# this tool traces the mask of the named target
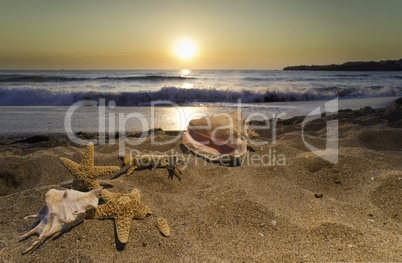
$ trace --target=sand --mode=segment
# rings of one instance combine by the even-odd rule
[[[402,178],[402,107],[396,105],[390,108],[380,109],[341,110],[336,116],[324,117],[308,125],[305,140],[321,149],[325,146],[326,131],[325,120],[339,120],[339,163],[333,164],[322,159],[310,151],[302,141],[301,130],[302,116],[277,122],[276,144],[272,144],[272,135],[270,131],[258,130],[259,126],[253,126],[260,135],[257,142],[268,141],[269,145],[261,146],[249,145],[248,158],[241,166],[228,167],[211,164],[187,152],[181,144],[181,137],[176,141],[166,145],[153,145],[150,139],[161,142],[173,139],[178,132],[157,131],[137,147],[127,147],[144,152],[156,151],[165,152],[172,150],[188,159],[181,181],[169,178],[167,169],[145,170],[134,171],[130,176],[123,175],[127,167],[119,172],[99,179],[100,184],[112,192],[128,193],[134,188],[138,188],[142,195],[142,200],[153,212],[152,216],[144,220],[133,220],[128,243],[124,247],[117,242],[113,219],[98,220],[88,219],[54,239],[50,239],[30,254],[22,255],[22,251],[31,245],[37,237],[33,236],[19,242],[19,237],[35,223],[34,219],[22,220],[25,216],[37,213],[44,203],[46,192],[50,189],[64,189],[70,186],[73,178],[59,161],[58,157],[67,157],[79,163],[86,147],[74,144],[66,138],[53,136],[34,142],[20,142],[15,138],[2,138],[0,149],[0,262],[193,262],[198,261],[217,262],[332,262],[336,261],[371,262],[401,262]],[[120,165],[117,145],[106,144],[95,146],[95,165]],[[171,237],[163,237],[154,225],[161,215],[170,225]],[[265,165],[259,165],[255,156],[266,156]],[[271,155],[271,165],[267,164]]]

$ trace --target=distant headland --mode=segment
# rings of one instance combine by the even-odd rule
[[[313,65],[309,66],[305,65],[295,66],[289,66],[284,68],[283,70],[299,70],[322,71],[402,71],[402,59],[398,60],[388,60],[376,62],[375,61],[365,62],[360,61],[356,62],[347,62],[342,64],[320,65]]]

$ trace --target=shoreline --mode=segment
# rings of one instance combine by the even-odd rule
[[[129,134],[161,128],[167,131],[185,130],[188,122],[196,114],[209,114],[225,112],[238,109],[239,105],[232,103],[220,104],[222,105],[210,104],[212,105],[204,104],[197,106],[163,107],[153,107],[147,106],[106,108],[104,112],[104,123],[107,133],[112,126],[108,116],[113,113],[115,120],[114,129],[118,131],[119,123],[118,121],[120,113],[128,116],[133,113],[145,120],[145,124],[142,120],[136,118],[126,121],[125,130]],[[1,106],[0,123],[0,137],[23,137],[37,135],[47,135],[66,136],[65,120],[69,107],[65,106],[10,106],[12,107]],[[264,114],[267,119],[275,118],[286,119],[292,118],[296,116],[305,116],[318,107],[323,107],[327,101],[300,101],[296,102],[254,103],[244,103],[240,104],[244,117],[256,113]],[[82,107],[72,113],[71,117],[72,125],[72,129],[74,133],[82,132],[89,133],[94,133],[98,131],[100,114],[98,107]],[[375,109],[392,105],[398,97],[382,97],[378,98],[369,98],[338,100],[338,106],[339,110],[349,109],[356,110],[365,106],[369,106]]]
[[[17,141],[26,139],[39,142],[45,142],[57,140],[64,141],[69,139],[65,132],[60,132],[56,133],[52,132],[43,133],[39,133],[25,132],[27,133],[0,134],[0,144],[14,143]],[[340,106],[337,114],[333,118],[337,118],[338,113],[360,110],[368,107],[373,110],[384,110],[395,107],[397,99],[401,101],[402,97],[386,97],[385,103],[381,101],[380,105],[376,105],[373,107],[366,105],[368,103],[361,104],[366,106],[359,108],[360,104],[356,104],[352,107]],[[150,134],[160,132],[160,131],[172,136],[177,136],[184,133],[187,129],[175,130],[166,130],[160,127],[156,127],[145,131],[130,131],[125,134],[128,138],[133,137],[137,137],[144,133]],[[79,131],[73,134],[80,139],[95,140],[99,138],[99,132],[91,132]],[[284,116],[284,118],[279,118],[276,122],[280,125],[284,123],[288,123],[292,120],[299,120],[299,124],[307,115],[297,115],[295,116]],[[112,133],[105,131],[105,137],[108,141],[109,134],[113,134],[117,140],[120,132],[116,131]],[[322,106],[324,101],[312,101],[313,104],[311,108]],[[258,120],[251,120],[250,123],[252,126],[254,122],[256,126],[267,125]],[[225,106],[221,106],[221,111],[227,110],[232,107]],[[205,108],[204,106],[201,107],[187,106],[182,107]],[[368,101],[372,99],[372,98],[359,99]],[[389,106],[380,107],[382,103]],[[272,104],[276,104],[283,105],[283,103],[269,103]],[[140,106],[138,107],[149,108],[146,106]],[[376,98],[380,100],[385,98]],[[42,108],[41,106],[37,106],[35,107]],[[57,107],[55,106],[47,106],[50,107]],[[390,101],[393,103],[389,105]],[[346,105],[350,106],[350,104]]]

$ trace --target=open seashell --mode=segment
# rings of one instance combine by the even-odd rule
[[[90,209],[96,209],[98,206],[99,195],[101,188],[91,190],[90,192],[82,192],[68,189],[66,190],[59,190],[51,189],[46,194],[46,205],[41,208],[39,214],[27,216],[23,219],[33,218],[37,218],[40,220],[39,224],[27,233],[23,235],[20,239],[24,239],[35,233],[40,237],[29,247],[23,253],[29,252],[33,250],[48,238],[62,232],[67,230],[83,221],[86,215],[86,212]]]
[[[230,112],[217,114],[197,119],[191,120],[187,128],[188,132],[185,133],[183,137],[183,144],[193,153],[213,162],[229,163],[244,155],[247,150],[247,141],[245,135],[247,128],[245,124],[245,118],[242,120],[242,112],[239,110]]]

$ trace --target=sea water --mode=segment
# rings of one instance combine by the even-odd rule
[[[118,130],[123,127],[126,132],[142,131],[153,128],[162,128],[166,130],[181,130],[185,128],[189,120],[198,115],[229,111],[235,109],[242,109],[246,117],[258,113],[269,118],[287,118],[300,115],[306,115],[317,107],[324,106],[325,102],[337,98],[339,99],[339,108],[348,108],[355,109],[366,106],[377,108],[389,105],[398,97],[402,95],[402,72],[350,72],[314,71],[201,70],[127,70],[105,71],[0,71],[0,135],[51,133],[65,133],[67,114],[73,105],[96,105],[104,105],[103,118],[98,106],[92,107],[79,106],[70,117],[73,131],[97,132],[102,125],[106,125],[107,131]]]

